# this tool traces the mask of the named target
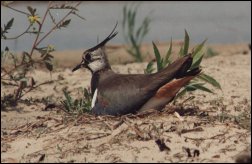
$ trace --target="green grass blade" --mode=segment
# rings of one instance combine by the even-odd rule
[[[66,99],[64,102],[66,102],[64,104],[66,108],[70,111],[72,107],[72,99],[68,92],[65,90],[63,90],[64,95]]]
[[[219,89],[222,89],[220,84],[212,77],[203,73],[198,76],[196,77],[206,82]]]
[[[123,19],[122,23],[123,31],[125,28],[126,19],[127,11],[127,7],[125,5],[123,8]]]
[[[204,45],[207,40],[206,38],[201,44],[196,46],[195,50],[192,52],[192,57],[194,57],[197,53],[201,51]]]
[[[145,70],[144,69],[145,74],[149,74],[153,72],[154,70],[153,66],[154,62],[155,61],[150,61],[152,62],[149,62]]]
[[[200,51],[195,55],[194,55],[192,64],[190,69],[199,67],[200,64],[204,55],[205,54],[201,51]]]
[[[179,53],[180,56],[184,56],[183,55],[184,49],[183,51],[183,46],[181,46]]]
[[[162,61],[159,50],[158,49],[154,42],[152,42],[153,46],[154,53],[156,58],[157,64],[157,68],[159,72],[163,67],[162,66]]]
[[[130,36],[130,40],[132,44],[132,45],[134,48],[138,47],[138,46],[135,39],[131,34]]]
[[[135,24],[135,22],[136,10],[133,10],[131,17],[131,23],[130,23],[132,27],[132,34],[134,34]]]
[[[204,45],[207,40],[206,38],[202,43],[196,46],[193,51],[192,54],[193,57],[199,52],[201,51]]]
[[[185,35],[184,42],[183,54],[184,55],[182,56],[187,55],[189,46],[189,36],[186,30],[185,31]]]
[[[167,52],[165,59],[165,65],[170,64],[171,63],[169,58],[170,58],[172,50],[172,39],[171,37],[170,46]]]
[[[140,37],[143,30],[142,26],[140,27],[139,27],[136,33],[136,37],[138,41],[141,39],[138,39],[142,37]]]
[[[194,91],[198,89],[192,84],[189,84],[185,86],[186,91],[188,92],[189,91]]]
[[[193,68],[198,68],[199,67],[204,55],[200,55],[202,56],[199,56],[199,58],[195,59],[192,64],[190,68],[190,70],[195,69]]]
[[[213,92],[209,89],[203,86],[205,84],[199,83],[193,84],[193,86],[198,90],[200,90],[211,93],[215,93]]]

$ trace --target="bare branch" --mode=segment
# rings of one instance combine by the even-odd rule
[[[36,43],[35,47],[41,43],[52,31],[54,31],[67,17],[75,10],[73,9],[67,13],[53,28],[46,34]],[[78,2],[75,6],[75,8],[79,6],[81,3],[82,2]]]
[[[20,10],[14,8],[9,6],[10,5],[6,5],[2,4],[3,6],[10,9],[25,15],[28,16],[30,16],[30,14]]]

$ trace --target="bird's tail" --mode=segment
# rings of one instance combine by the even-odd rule
[[[197,75],[200,71],[199,67],[189,71],[188,71],[190,68],[192,64],[192,60],[193,60],[190,54],[176,60],[172,63],[162,70],[158,72],[151,75],[151,79],[155,84],[156,82],[156,87],[159,88],[169,82],[175,78],[178,79],[187,76],[193,76]]]

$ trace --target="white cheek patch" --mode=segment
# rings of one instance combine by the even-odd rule
[[[95,72],[102,69],[105,65],[106,64],[102,61],[100,60],[96,60],[88,64],[89,68],[94,72]]]
[[[97,99],[97,95],[98,89],[96,89],[93,96],[91,106],[92,109],[94,107]]]

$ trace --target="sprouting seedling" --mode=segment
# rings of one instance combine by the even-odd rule
[[[220,86],[219,82],[209,75],[204,73],[200,73],[197,77],[190,81],[177,95],[175,99],[175,100],[185,94],[185,93],[197,90],[200,90],[211,93],[215,93],[204,85],[207,83],[218,89],[221,89],[221,84]],[[162,58],[160,53],[155,43],[153,42],[152,42],[154,54],[156,60],[149,62],[145,70],[145,73],[153,73],[155,69],[153,68],[155,61],[157,66],[157,71],[159,71],[166,67],[171,63],[172,45],[172,39],[171,39],[169,48],[164,58]],[[199,67],[205,54],[203,50],[206,40],[205,40],[200,44],[195,46],[192,51],[193,62],[190,68],[190,70]],[[185,29],[185,34],[184,43],[181,47],[178,56],[183,56],[188,54],[189,47],[189,43],[190,39],[188,34],[186,30]]]

